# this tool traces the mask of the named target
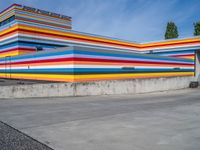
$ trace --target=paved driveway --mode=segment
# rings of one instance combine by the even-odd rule
[[[184,90],[146,94],[130,95],[106,96],[76,97],[60,98],[48,98],[20,99],[0,100],[0,120],[14,127],[53,148],[59,150],[200,150],[200,89],[186,89]]]

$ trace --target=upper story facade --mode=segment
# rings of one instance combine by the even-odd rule
[[[25,53],[34,52],[38,50],[49,50],[62,47],[75,46],[83,46],[96,47],[105,49],[110,50],[114,49],[126,52],[131,51],[131,52],[157,54],[167,56],[173,56],[188,58],[194,58],[194,50],[200,49],[200,37],[194,37],[182,39],[177,39],[161,41],[157,42],[141,43],[137,43],[114,38],[91,34],[81,32],[73,31],[71,23],[73,18],[67,16],[43,10],[31,7],[21,5],[17,4],[14,4],[0,12],[0,57],[12,56],[15,55],[20,55]]]
[[[33,26],[38,26],[46,28],[61,29],[68,29],[68,30],[72,29],[71,23],[72,21],[71,17],[55,13],[39,9],[27,6],[16,4],[11,5],[11,6],[0,12],[0,27],[6,26],[5,25],[15,21],[16,23],[21,24],[30,24]]]

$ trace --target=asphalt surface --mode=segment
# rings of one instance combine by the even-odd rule
[[[50,83],[56,83],[54,82],[47,81],[35,80],[28,80],[18,79],[20,80],[16,79],[8,79],[4,78],[6,79],[0,78],[0,86],[16,85],[23,85],[32,84],[36,84],[43,83],[41,84]]]
[[[173,91],[154,93],[131,95],[100,96],[56,98],[38,98],[20,99],[0,100],[0,120],[16,128],[52,148],[58,150],[142,150],[200,150],[200,88],[196,89],[189,89]]]
[[[32,138],[17,130],[6,124],[2,122],[0,122],[0,150],[54,150]]]

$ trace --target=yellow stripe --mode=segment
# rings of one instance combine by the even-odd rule
[[[74,78],[74,76],[72,75],[62,75],[46,74],[22,74],[10,73],[12,74],[8,73],[0,73],[0,77],[6,78],[10,78],[25,79],[40,80],[58,81],[68,81],[73,82]]]
[[[174,72],[172,73],[143,73],[137,74],[133,73],[129,74],[107,74],[83,75],[63,75],[45,74],[22,74],[10,73],[12,74],[6,73],[0,73],[0,77],[12,78],[25,79],[40,80],[59,81],[67,81],[72,82],[85,81],[96,80],[96,81],[100,80],[104,80],[123,79],[144,78],[160,77],[175,76],[194,76],[194,73],[192,72]]]
[[[181,56],[176,58],[181,58],[190,59],[194,59],[194,56]]]
[[[10,56],[14,56],[19,55],[19,51],[15,50],[17,51],[9,52],[8,52],[0,54],[0,58]]]
[[[66,75],[58,74],[60,75],[50,74],[11,74],[14,75],[25,76],[36,77],[34,76],[43,77],[48,77],[46,78],[51,77],[51,78],[53,77],[57,78],[59,77],[61,78],[66,77],[70,77],[74,76],[80,78],[88,78],[92,77],[96,78],[103,77],[113,77],[117,76],[121,77],[125,77],[129,76],[134,77],[139,75],[140,76],[148,77],[146,76],[151,75],[157,75],[155,76],[160,75],[158,76],[167,75],[191,75],[195,73],[192,72],[171,72],[167,73],[134,73],[118,74],[98,74],[76,75]]]
[[[83,75],[75,75],[75,79],[80,79],[95,78],[105,78],[120,77],[131,77],[136,78],[134,77],[139,77],[143,76],[144,78],[148,78],[148,76],[159,76],[161,77],[167,75],[194,75],[194,73],[192,72],[174,72],[172,73],[137,73],[121,74],[97,74],[93,75],[95,74]]]
[[[0,32],[0,36],[4,35],[5,34],[14,30],[18,29],[18,25],[15,25],[7,29],[3,30]]]
[[[168,45],[173,44],[179,44],[187,42],[187,43],[194,42],[200,42],[200,38],[192,38],[188,39],[184,39],[178,40],[177,38],[177,40],[163,41],[159,42],[155,42],[149,43],[141,44],[142,47],[154,46],[158,46],[164,44]]]
[[[70,78],[74,76],[72,75],[61,75],[47,74],[24,74],[18,73],[20,74],[12,73],[11,74],[12,76],[19,77],[24,77],[22,76],[26,77],[25,76],[34,78],[37,77],[53,78],[66,78],[64,77]],[[0,75],[4,75],[6,73],[0,73]]]

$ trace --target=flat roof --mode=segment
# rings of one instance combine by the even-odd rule
[[[45,10],[32,7],[19,4],[15,4],[17,3],[13,4],[6,8],[0,12],[0,15],[5,12],[11,8],[17,7],[21,7],[24,11],[32,12],[40,14],[47,15],[49,16],[63,19],[70,20],[72,19],[72,17],[57,13],[48,11]]]

